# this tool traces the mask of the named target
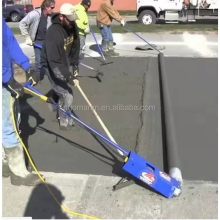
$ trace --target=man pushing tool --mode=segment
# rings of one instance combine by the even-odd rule
[[[39,76],[33,69],[30,64],[29,60],[22,51],[14,36],[12,32],[7,25],[4,18],[2,18],[2,55],[3,53],[2,62],[2,127],[2,156],[3,168],[2,173],[3,177],[11,177],[11,185],[20,185],[33,186],[39,184],[41,181],[37,174],[33,174],[28,171],[25,162],[24,152],[17,133],[16,132],[20,123],[19,98],[24,94],[24,90],[22,85],[15,80],[14,75],[14,71],[13,62],[22,68],[26,73],[27,78],[31,83],[32,86],[39,82]],[[15,122],[17,126],[17,129],[14,128],[13,119],[13,114],[15,117]],[[14,98],[11,104],[11,96]],[[11,112],[11,108],[13,109]]]
[[[78,17],[80,19],[76,20],[76,22],[77,25],[79,30],[80,44],[80,58],[81,60],[84,56],[85,45],[86,35],[90,33],[89,22],[89,21],[88,17],[87,12],[91,5],[91,1],[89,0],[82,0],[82,2],[74,6],[75,9]]]
[[[114,45],[111,27],[112,21],[112,19],[114,19],[120,22],[123,27],[125,24],[125,22],[119,14],[117,10],[115,8],[113,4],[114,2],[114,0],[103,0],[98,10],[97,15],[97,25],[100,30],[100,31],[102,38],[102,49],[104,56],[119,56],[119,54],[114,51]]]
[[[73,96],[71,87],[68,86],[68,82],[70,85],[74,85],[79,82],[76,77],[78,75],[78,71],[80,46],[79,32],[77,26],[75,22],[78,18],[74,6],[68,3],[64,3],[60,8],[60,12],[53,15],[51,20],[52,24],[46,33],[46,35],[42,50],[41,57],[41,64],[44,69],[45,73],[48,77],[52,87],[55,97],[58,97],[58,103],[66,110],[71,110],[73,103]],[[70,130],[74,124],[73,120],[60,111],[58,112],[59,118],[60,129],[65,130]]]

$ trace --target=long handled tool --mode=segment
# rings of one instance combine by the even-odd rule
[[[130,28],[128,26],[124,25],[125,28],[134,34],[149,45],[155,50],[160,53],[161,51],[156,48],[156,45],[154,45],[150,44],[150,43],[135,32]],[[116,20],[119,24],[120,22]]]
[[[104,75],[102,71],[94,68],[85,64],[81,63],[78,63],[81,65],[96,72],[99,74],[97,75],[103,76]]]
[[[60,110],[83,126],[115,148],[123,153],[126,157],[124,161],[123,169],[139,180],[146,184],[167,198],[171,198],[175,196],[179,196],[182,190],[179,182],[162,171],[157,167],[152,164],[144,158],[137,154],[133,151],[128,151],[117,144],[113,142],[106,137],[77,118],[69,111],[66,111],[51,99],[45,96],[38,90],[30,86],[29,82],[23,87],[28,91],[36,95],[46,102],[50,103],[56,108]]]
[[[97,119],[106,133],[109,138],[112,142],[116,143],[116,142],[112,136],[103,122],[95,110],[90,102],[81,88],[79,84],[76,85],[78,89],[88,104],[92,110]],[[119,150],[118,151],[121,156],[124,156],[123,152]]]
[[[101,65],[105,65],[113,63],[114,62],[108,62],[107,64],[107,62],[101,48],[100,47],[96,38],[93,30],[90,24],[90,30],[97,45],[99,51],[102,56],[102,57],[104,61],[105,62]]]

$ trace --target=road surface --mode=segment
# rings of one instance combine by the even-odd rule
[[[219,20],[214,17],[205,17],[205,19],[202,17],[196,17],[196,23],[199,24],[197,23],[206,24],[217,24]],[[125,16],[124,19],[129,26],[129,23],[138,23],[138,20],[136,16]],[[19,26],[19,22],[7,22],[8,26],[12,28],[12,27],[15,28]],[[94,17],[90,17],[89,19],[90,25],[96,25],[96,18]],[[164,19],[160,19],[159,22],[159,24],[163,24],[164,23]],[[119,23],[114,20],[113,23],[115,25],[120,25]]]
[[[53,122],[54,114],[50,113],[47,105],[37,98],[23,99],[22,116],[22,134],[37,167],[46,177],[46,181],[60,204],[68,209],[59,208],[42,183],[38,187],[12,186],[9,179],[3,179],[3,217],[10,217],[32,216],[37,219],[48,219],[52,218],[63,219],[83,218],[77,217],[75,212],[82,213],[104,219],[125,218],[168,219],[183,218],[190,219],[217,218],[218,209],[217,158],[218,147],[217,142],[217,93],[218,65],[217,61],[218,41],[215,36],[162,36],[144,35],[151,41],[166,45],[165,53],[168,82],[175,122],[178,151],[184,181],[182,194],[179,198],[167,199],[135,184],[112,193],[112,186],[116,184],[124,174],[121,169],[122,165],[119,158],[110,150],[109,146],[104,146],[87,131],[77,126],[70,132],[62,132],[58,130],[57,122]],[[80,84],[83,90],[98,112],[112,135],[119,144],[129,150],[135,148],[140,154],[153,163],[163,169],[164,165],[161,132],[159,84],[156,53],[147,51],[140,53],[134,50],[138,40],[134,41],[129,35],[118,36],[116,49],[130,49],[134,52],[123,52],[122,57],[109,59],[115,63],[105,66],[100,66],[100,62],[91,58],[85,58],[84,63],[103,70],[104,76],[101,83],[92,78],[84,77],[95,74],[84,67],[80,67]],[[104,132],[90,110],[86,110],[86,103],[75,87],[74,91],[75,103],[78,107],[77,115],[83,120],[100,131]],[[51,89],[46,79],[37,88],[45,93]],[[133,112],[131,108],[134,104],[138,110],[143,103],[149,109],[141,114],[139,110]],[[87,49],[88,54],[101,58],[96,52]],[[24,52],[33,54],[33,50],[23,47]],[[126,104],[131,110],[123,110]],[[108,110],[116,105],[114,111]],[[84,107],[84,111],[78,111]]]
[[[100,63],[91,58],[86,58],[84,62],[88,65],[101,69],[105,74],[101,83],[94,79],[86,77],[94,73],[83,67],[79,70],[83,75],[80,80],[82,88],[90,101],[94,105],[116,142],[128,150],[138,149],[139,153],[156,165],[164,170],[164,161],[161,130],[159,82],[157,62],[157,58],[130,58],[112,58],[113,64],[100,67]],[[181,167],[184,179],[189,180],[198,180],[217,181],[217,86],[217,58],[166,58],[166,62],[171,99],[173,107],[176,132]],[[65,132],[58,129],[57,123],[53,122],[55,115],[50,112],[46,104],[36,98],[26,98],[22,103],[23,109],[23,118],[22,127],[24,138],[29,147],[36,164],[41,171],[64,173],[97,174],[102,175],[121,175],[121,160],[105,146],[94,138],[89,132],[78,126],[71,131]],[[73,109],[78,117],[89,125],[103,133],[102,129],[94,115],[77,89],[74,89],[75,100]],[[46,78],[39,86],[39,90],[46,94],[51,88]],[[147,104],[143,105],[143,99],[147,99]],[[141,106],[145,109],[141,115]]]

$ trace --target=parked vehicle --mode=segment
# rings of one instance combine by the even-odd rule
[[[7,20],[9,20],[13,22],[19,22],[22,18],[26,16],[28,12],[32,11],[34,9],[33,5],[27,5],[13,4],[15,3],[11,0],[3,0],[2,3],[2,11],[3,17]]]
[[[147,25],[156,24],[161,16],[164,18],[166,23],[178,23],[181,19],[187,22],[191,21],[195,22],[195,16],[199,17],[208,16],[218,16],[218,0],[137,0],[137,17],[140,23]]]

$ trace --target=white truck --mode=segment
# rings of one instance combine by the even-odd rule
[[[137,17],[140,23],[145,25],[156,24],[162,16],[166,23],[179,23],[179,21],[190,22],[194,22],[196,17],[207,16],[218,16],[218,0],[137,0]]]

